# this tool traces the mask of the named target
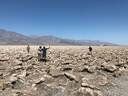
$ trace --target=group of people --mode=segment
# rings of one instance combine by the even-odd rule
[[[45,63],[47,59],[46,58],[47,54],[47,50],[50,48],[50,44],[48,48],[47,49],[44,45],[42,49],[42,46],[39,46],[38,51],[38,60],[40,61],[44,61]],[[26,49],[29,54],[30,52],[30,46],[28,44]],[[89,48],[88,48],[91,55],[92,55],[92,47],[90,45]]]
[[[42,46],[39,46],[38,51],[38,60],[41,61],[45,61],[46,63],[47,58],[46,60],[47,51],[50,47],[50,46],[49,44],[49,48],[46,48],[44,45],[42,49]]]
[[[50,47],[50,44],[48,48],[47,49],[44,45],[42,49],[42,46],[39,46],[38,51],[38,60],[41,61],[45,61],[46,62],[47,51]],[[30,54],[30,46],[28,44],[26,48],[28,54],[29,52]]]

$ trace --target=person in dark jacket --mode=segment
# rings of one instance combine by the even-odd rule
[[[89,49],[89,52],[92,52],[92,47],[90,45],[88,49]]]
[[[43,54],[42,55],[43,60],[46,60],[47,55],[47,51],[50,47],[49,45],[49,48],[47,48],[44,46],[42,50]]]
[[[89,49],[89,54],[92,55],[92,47],[90,45],[88,49]]]

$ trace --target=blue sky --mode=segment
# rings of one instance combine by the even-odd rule
[[[0,28],[9,30],[24,34],[25,35],[54,35],[60,37],[74,39],[83,39],[107,41],[109,42],[121,44],[128,44],[128,0],[0,0]]]

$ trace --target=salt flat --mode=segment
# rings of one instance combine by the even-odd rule
[[[11,46],[7,45],[9,46],[0,46],[0,87],[1,93],[0,91],[0,96],[127,96],[128,92],[124,89],[128,88],[127,84],[128,58],[128,47],[114,46],[92,46],[93,50],[92,55],[88,52],[88,46],[51,46],[49,50],[48,51],[47,57],[48,61],[46,63],[44,62],[39,62],[37,56],[37,52],[38,46],[31,46],[30,53],[28,54],[26,50],[26,46]]]

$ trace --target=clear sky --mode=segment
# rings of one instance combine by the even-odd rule
[[[74,39],[83,39],[107,41],[109,42],[121,44],[128,44],[128,0],[0,0],[0,28],[9,30],[24,34],[25,35],[52,35],[65,38]]]

